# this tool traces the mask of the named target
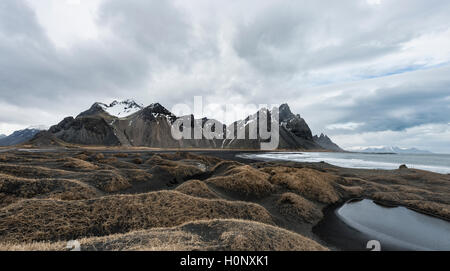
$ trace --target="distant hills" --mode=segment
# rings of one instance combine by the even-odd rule
[[[349,149],[349,150],[354,152],[371,153],[388,153],[407,154],[429,154],[433,152],[431,152],[426,150],[422,150],[415,148],[403,148],[392,146],[379,146],[375,147],[357,147]]]
[[[197,148],[220,149],[259,149],[262,142],[266,142],[259,135],[254,139],[248,139],[249,127],[263,115],[267,116],[269,121],[276,121],[271,118],[272,111],[263,108],[243,120],[239,120],[227,126],[218,121],[206,118],[198,119],[191,115],[191,129],[196,124],[201,126],[210,125],[210,131],[226,134],[231,132],[233,127],[236,136],[239,126],[246,135],[246,139],[208,139],[203,137],[196,139],[185,139],[177,140],[172,137],[171,130],[172,125],[176,120],[188,116],[176,116],[159,103],[155,103],[146,107],[132,100],[116,101],[110,104],[96,102],[88,109],[78,114],[75,118],[70,116],[65,118],[59,123],[49,128],[48,132],[33,138],[31,142],[35,145],[43,146],[42,141],[55,143],[57,139],[59,145],[61,142],[84,145],[121,146],[142,146],[158,148]],[[278,124],[280,135],[278,149],[317,150],[342,150],[325,135],[313,136],[307,122],[297,114],[293,114],[286,103],[279,107],[279,120]]]
[[[44,128],[39,126],[37,127],[31,127],[13,132],[12,134],[8,136],[4,135],[0,135],[0,146],[8,146],[20,144],[26,142],[31,139],[38,133],[44,129]]]

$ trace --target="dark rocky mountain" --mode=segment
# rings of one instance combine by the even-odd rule
[[[1,134],[0,135],[0,139],[7,137],[5,136],[7,135]]]
[[[89,109],[79,114],[76,118],[70,117],[65,118],[58,124],[51,127],[48,131],[62,141],[70,143],[88,145],[125,146],[143,146],[157,148],[192,148],[259,149],[262,143],[270,141],[262,138],[258,131],[251,140],[248,133],[252,124],[259,128],[259,118],[266,116],[268,128],[274,120],[280,132],[279,149],[299,149],[308,150],[315,149],[319,150],[324,148],[313,140],[312,133],[305,120],[298,115],[293,114],[286,103],[279,107],[279,120],[272,119],[272,110],[262,109],[243,120],[237,121],[227,126],[216,120],[204,118],[196,120],[193,115],[177,117],[159,103],[155,103],[145,107],[141,107],[131,99],[124,102],[114,102],[109,105],[98,103],[93,104]],[[231,139],[211,138],[206,135],[194,137],[195,124],[221,136],[234,133],[234,138],[239,133],[245,132],[245,139]],[[182,119],[186,121],[180,127],[180,132],[189,133],[189,127],[191,139],[184,139],[178,140],[173,138],[171,130],[173,125],[176,121],[181,123]],[[189,126],[183,127],[188,122]]]
[[[16,131],[11,134],[12,135],[1,137],[0,140],[0,146],[10,146],[20,144],[29,140],[33,138],[36,134],[40,132],[42,130],[39,128],[27,128],[25,129]]]
[[[144,146],[158,148],[221,148],[216,140],[198,139],[175,140],[172,136],[171,131],[172,124],[178,118],[165,108],[160,103],[155,103],[134,112],[128,112],[128,114],[121,114],[111,115],[111,111],[118,112],[113,107],[119,103],[114,103],[107,107],[100,103],[96,103],[89,109],[79,114],[76,118],[68,117],[56,125],[51,127],[48,131],[63,141],[76,144],[93,145],[120,146]],[[203,123],[207,120],[193,120],[191,126],[193,127],[194,121],[198,121]],[[124,116],[119,118],[117,115]],[[106,109],[110,109],[109,113]]]
[[[70,144],[67,143],[57,138],[56,137],[55,135],[48,131],[40,131],[30,140],[25,143],[24,145],[43,148],[41,147],[70,147]]]
[[[323,148],[329,150],[341,152],[345,150],[342,149],[336,144],[326,135],[323,134],[323,133],[319,136],[315,135],[313,138],[313,140]]]
[[[314,149],[319,150],[323,148],[314,142],[311,130],[303,118],[298,115],[293,114],[287,104],[284,104],[279,107],[279,119],[277,124],[279,128],[279,142],[278,149],[299,149],[310,150]],[[235,130],[240,130],[236,128],[241,126],[241,130],[245,129],[246,138],[249,138],[249,126],[252,124],[257,126],[259,131],[259,118],[263,117],[268,120],[267,127],[271,127],[271,122],[276,120],[272,118],[270,109],[262,109],[243,120],[238,121],[232,124],[235,128]],[[258,133],[257,139],[239,139],[225,140],[223,146],[224,148],[249,149],[259,149],[262,142],[267,142],[268,140],[262,140]]]

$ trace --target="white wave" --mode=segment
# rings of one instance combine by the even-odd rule
[[[361,157],[356,158],[348,157],[337,157],[342,155],[341,154],[327,153],[318,153],[310,152],[306,153],[290,152],[271,152],[273,153],[251,154],[241,154],[240,157],[261,160],[279,160],[284,161],[307,162],[319,162],[323,161],[336,166],[350,168],[373,169],[380,169],[389,170],[398,169],[401,164],[406,164],[410,168],[425,170],[445,174],[450,173],[450,166],[433,165],[429,164],[386,161],[387,162],[375,161],[371,161],[369,156],[364,156],[362,153]],[[388,160],[389,156],[383,156]],[[363,155],[366,159],[362,159]]]

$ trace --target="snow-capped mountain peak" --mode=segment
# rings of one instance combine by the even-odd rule
[[[123,101],[119,101],[115,100],[111,104],[107,105],[108,104],[98,103],[98,104],[102,109],[110,115],[121,118],[123,118],[133,114],[143,109],[145,107],[141,104],[139,104],[133,100],[129,99]]]
[[[49,126],[45,125],[33,125],[26,128],[27,129],[34,130],[45,131],[43,130],[48,130],[49,128]]]
[[[356,147],[348,148],[349,151],[359,152],[368,153],[399,153],[399,154],[403,153],[407,154],[407,153],[411,154],[413,153],[418,154],[422,154],[431,153],[431,152],[424,150],[420,150],[416,148],[404,148],[393,146],[371,146],[367,147]]]

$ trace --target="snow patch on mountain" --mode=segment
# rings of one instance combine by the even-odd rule
[[[102,109],[110,115],[115,117],[122,118],[127,117],[143,109],[145,107],[141,104],[137,104],[134,100],[128,99],[129,100],[119,101],[113,101],[111,104],[107,105],[108,104],[98,103],[98,104]]]
[[[403,154],[401,153],[408,154],[427,154],[431,153],[430,151],[417,149],[418,148],[404,148],[393,146],[370,146],[368,147],[352,147],[347,149],[347,150],[355,152],[372,153],[392,153]]]
[[[45,131],[43,130],[48,130],[49,128],[49,126],[45,125],[33,125],[26,128],[27,129],[34,130]]]

